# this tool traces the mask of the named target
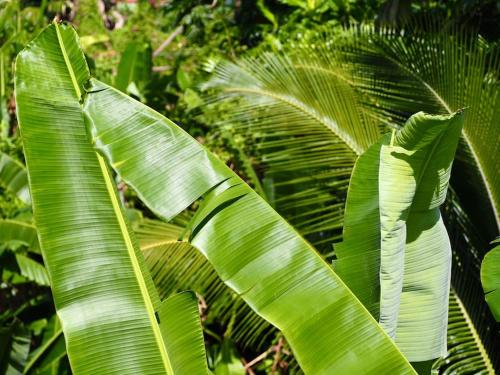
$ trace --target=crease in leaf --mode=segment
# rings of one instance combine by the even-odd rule
[[[335,247],[338,259],[334,263],[337,270],[376,318],[380,310],[380,323],[411,362],[420,362],[446,355],[446,338],[447,306],[451,264],[451,249],[447,233],[442,221],[439,209],[445,198],[453,160],[463,122],[463,115],[460,111],[450,115],[434,116],[421,113],[414,114],[401,129],[385,136],[358,159],[352,176],[347,199],[343,242]],[[361,267],[363,271],[357,272],[354,267]],[[427,340],[420,340],[423,334]]]
[[[134,161],[117,167],[120,177],[136,190],[147,206],[167,221],[175,211],[186,207],[222,181],[228,180],[205,196],[202,205],[209,215],[209,207],[218,208],[220,199],[240,191],[246,194],[211,217],[192,238],[192,244],[205,255],[221,278],[227,280],[235,291],[247,291],[243,298],[260,315],[282,329],[304,371],[315,374],[348,373],[363,372],[375,374],[383,372],[415,373],[393,343],[349,290],[311,246],[266,203],[231,171],[177,126],[138,102],[113,89],[87,96],[84,107],[96,135],[111,130],[94,143],[105,154],[110,164],[115,160],[122,160],[124,154],[138,155]],[[145,128],[138,137],[131,137],[139,127]],[[93,79],[93,87],[107,87]],[[228,177],[241,184],[228,190],[233,183]],[[153,124],[148,120],[151,116],[159,120]],[[177,208],[171,211],[173,203]],[[207,216],[200,214],[200,219]]]

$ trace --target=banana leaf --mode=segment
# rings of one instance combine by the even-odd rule
[[[347,198],[344,241],[335,248],[338,259],[335,263],[337,271],[375,316],[379,316],[381,324],[409,360],[413,362],[427,361],[446,355],[446,336],[448,297],[450,285],[451,259],[450,242],[438,208],[445,200],[453,160],[463,124],[462,111],[451,115],[435,116],[419,113],[411,117],[403,127],[391,136],[387,135],[365,153],[358,161],[354,170]]]
[[[166,299],[159,308],[158,315],[161,331],[165,341],[166,348],[171,358],[172,366],[175,370],[175,375],[189,375],[194,374],[209,373],[205,353],[204,343],[201,324],[198,314],[198,300],[193,292],[183,292],[174,295]],[[195,344],[198,348],[193,348]]]
[[[190,242],[204,254],[222,279],[260,315],[282,330],[304,372],[312,374],[350,373],[413,373],[413,369],[363,306],[313,248],[258,195],[228,168],[175,124],[149,108],[97,80],[92,80],[84,105],[86,118],[96,146],[119,176],[137,191],[138,195],[151,210],[168,221],[203,195],[203,202],[192,223]]]
[[[169,352],[177,343],[162,335],[163,328],[158,324],[156,314],[162,306],[119,200],[112,177],[102,157],[95,152],[88,136],[81,105],[85,95],[89,72],[84,56],[78,44],[76,32],[69,26],[54,23],[48,27],[20,53],[17,59],[15,83],[17,109],[30,183],[34,215],[45,265],[50,276],[53,296],[66,341],[66,347],[73,374],[176,374],[179,370],[171,359]],[[202,344],[182,341],[182,350],[198,364],[196,374],[206,374],[206,363],[200,363]],[[172,307],[167,311],[181,321],[192,321],[194,311]],[[180,323],[180,329],[191,327]]]

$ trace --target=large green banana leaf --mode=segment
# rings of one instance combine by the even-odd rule
[[[343,242],[334,246],[337,258],[334,262],[334,269],[377,320],[379,318],[380,294],[379,274],[380,266],[380,243],[378,193],[379,158],[382,141],[375,144],[359,157],[355,165],[351,178],[348,190],[344,219]]]
[[[89,71],[74,30],[69,26],[53,24],[47,28],[19,54],[16,64],[16,98],[18,115],[28,169],[34,214],[45,264],[49,273],[57,312],[61,322],[72,369],[75,374],[174,374],[178,371],[168,352],[177,344],[161,333],[166,330],[157,321],[156,312],[165,313],[144,262],[121,206],[112,178],[103,159],[93,149],[85,126],[81,103],[85,96],[85,85],[89,78]],[[206,374],[206,361],[200,362],[202,346],[197,342],[182,342],[182,349],[198,365],[196,374]],[[194,311],[181,305],[170,304],[169,314],[176,315],[176,319],[192,322]],[[194,326],[179,324],[181,328]]]
[[[165,304],[166,308],[173,303],[183,304],[192,311],[196,311],[197,303],[192,293],[182,293],[174,295],[176,291],[192,288],[201,292],[206,300],[211,306],[214,298],[218,298],[217,303],[225,306],[221,299],[227,296],[227,287],[222,283],[204,257],[193,247],[189,243],[176,241],[182,231],[182,227],[150,219],[140,219],[134,231],[144,254],[146,263],[161,297],[172,296]],[[66,356],[66,349],[59,319],[54,315],[45,329],[40,346],[30,353],[28,360],[23,370],[24,374],[39,373],[59,374],[61,363]],[[12,220],[0,220],[0,243],[24,244],[31,251],[39,252],[38,242],[36,238],[36,228],[26,223]],[[180,350],[181,356],[173,355],[173,362],[177,362],[183,373],[190,374],[194,367],[202,362],[192,361],[191,355],[184,350]],[[179,331],[175,323],[182,323],[199,324],[199,319],[194,319],[189,321],[176,319],[178,315],[167,314],[167,319],[173,319],[174,324],[170,324],[172,332],[179,332],[184,338],[187,330],[183,327]],[[45,268],[36,262],[36,270],[41,269],[47,281],[42,285],[48,285]],[[198,335],[202,332],[197,328],[189,331],[188,339],[193,335]],[[174,345],[172,350],[178,350],[179,345]],[[202,339],[197,339],[198,344],[203,343]],[[181,362],[184,357],[188,365]],[[189,314],[193,318],[198,314]],[[197,355],[204,354],[200,350]],[[170,327],[166,327],[167,334]],[[163,309],[168,312],[168,308]]]
[[[481,280],[485,294],[485,298],[496,321],[500,322],[500,245],[497,245],[488,253],[486,255],[481,266]],[[500,239],[496,239],[495,243],[499,244]]]
[[[135,189],[141,198],[155,213],[168,220],[203,195],[203,202],[192,223],[190,242],[206,256],[224,282],[234,290],[258,313],[283,331],[304,371],[311,374],[398,373],[412,373],[413,369],[363,306],[313,248],[258,195],[228,168],[176,125],[151,109],[102,83],[93,79],[83,107],[96,145],[122,179]]]
[[[380,294],[380,322],[408,359],[415,362],[426,361],[446,355],[446,335],[448,296],[450,286],[451,252],[448,236],[440,215],[439,208],[446,196],[451,167],[463,122],[463,114],[459,112],[446,116],[434,116],[418,113],[410,118],[403,128],[394,133],[392,139],[388,134],[372,147],[358,160],[352,177],[347,199],[344,240],[336,249],[338,258],[336,269],[353,290],[375,315]]]
[[[17,195],[20,200],[29,205],[31,202],[27,181],[27,175],[25,167],[22,164],[6,154],[0,152],[0,183],[8,190]]]

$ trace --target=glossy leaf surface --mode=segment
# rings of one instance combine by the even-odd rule
[[[204,199],[193,223],[190,240],[210,261],[221,278],[257,312],[283,331],[304,371],[311,374],[352,373],[413,373],[412,368],[366,310],[311,246],[264,201],[231,171],[176,125],[150,109],[106,85],[93,80],[90,93],[85,102],[85,111],[97,146],[122,179],[137,190],[140,196],[153,211],[168,219],[204,194]]]
[[[175,375],[200,375],[209,373],[205,353],[204,342],[201,324],[198,314],[198,301],[194,292],[183,292],[169,297],[163,301],[158,311],[158,315],[160,322],[160,326],[166,348],[171,358],[172,368]]]
[[[95,151],[88,136],[81,106],[89,73],[84,56],[78,44],[75,31],[70,26],[53,24],[45,29],[18,57],[16,67],[16,101],[33,199],[34,213],[45,263],[51,279],[52,291],[66,341],[66,347],[74,374],[174,374],[154,310],[160,307],[159,299],[119,201],[113,181],[104,161]],[[186,346],[186,356],[191,352]]]

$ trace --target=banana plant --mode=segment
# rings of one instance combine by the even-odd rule
[[[452,113],[459,108],[467,107],[462,137],[457,151],[451,185],[457,192],[448,195],[443,217],[452,238],[454,267],[452,282],[465,304],[493,360],[498,363],[494,322],[484,319],[483,295],[479,283],[470,281],[479,279],[479,261],[483,255],[482,242],[498,234],[498,226],[491,208],[500,202],[494,196],[498,186],[496,148],[499,92],[497,78],[500,67],[497,46],[484,40],[476,33],[461,27],[442,30],[441,25],[429,22],[425,31],[407,24],[404,29],[367,26],[347,28],[341,38],[327,27],[314,41],[292,46],[283,54],[264,54],[221,63],[214,67],[206,66],[215,73],[206,85],[211,100],[219,101],[215,126],[231,129],[236,136],[244,138],[247,152],[252,155],[256,169],[264,175],[264,183],[275,208],[319,249],[327,258],[336,256],[330,245],[341,238],[344,205],[351,171],[355,161],[387,128],[400,128],[411,113],[423,110],[430,113]],[[367,262],[362,257],[338,260],[337,272],[358,273],[375,283],[379,282],[375,263],[376,251],[364,254],[373,258]],[[366,307],[378,318],[379,314],[378,293],[363,288],[363,279],[349,278],[346,282],[363,302],[374,301]],[[345,133],[354,135],[355,144],[349,143]],[[354,267],[343,267],[343,261],[348,263]],[[472,219],[475,225],[463,225]]]
[[[387,335],[331,268],[307,242],[233,172],[176,125],[149,108],[101,82],[91,79],[74,31],[70,26],[54,24],[43,31],[18,57],[16,69],[16,96],[36,222],[43,255],[50,277],[56,306],[65,336],[71,366],[75,373],[172,373],[177,360],[171,357],[175,352],[167,341],[179,336],[169,330],[159,300],[118,199],[108,165],[137,191],[141,199],[159,216],[168,220],[203,196],[203,201],[190,226],[189,241],[207,257],[222,280],[242,297],[255,311],[284,332],[304,372],[314,374],[349,373],[414,373],[413,368]],[[183,351],[198,358],[199,346],[191,342]],[[169,311],[173,315],[189,315],[192,311]],[[205,363],[197,365],[197,371],[206,372]],[[167,304],[167,310],[183,304]]]
[[[459,111],[451,115],[431,116],[420,112],[411,117],[401,129],[385,136],[358,159],[353,172],[346,202],[344,233],[344,241],[335,247],[338,258],[335,262],[336,270],[380,322],[389,335],[395,338],[397,345],[411,362],[423,362],[446,356],[446,334],[451,266],[451,251],[450,242],[438,208],[445,201],[452,164],[463,124],[463,113]]]
[[[393,343],[362,305],[318,253],[255,192],[232,171],[175,124],[154,111],[117,90],[92,78],[83,107],[86,120],[96,146],[117,174],[135,190],[146,205],[161,218],[169,220],[201,197],[202,201],[190,224],[189,242],[206,256],[221,279],[260,315],[280,329],[284,334],[304,372],[312,374],[349,373],[410,373],[414,371]]]
[[[16,63],[15,90],[19,123],[24,146],[34,213],[42,253],[49,276],[56,309],[66,341],[66,348],[73,372],[77,374],[138,374],[204,374],[208,372],[205,357],[202,335],[194,298],[182,294],[160,301],[119,200],[112,177],[104,159],[93,148],[85,125],[82,102],[85,98],[89,72],[83,53],[78,45],[76,33],[70,26],[54,24],[48,27],[19,54]],[[179,336],[189,337],[189,340],[178,340]]]

